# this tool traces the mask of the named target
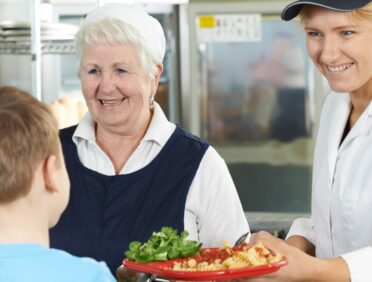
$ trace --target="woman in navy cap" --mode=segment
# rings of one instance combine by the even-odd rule
[[[285,242],[263,232],[252,235],[252,242],[260,241],[275,251],[284,253],[288,259],[289,264],[277,272],[258,281],[335,281],[372,282],[372,221],[370,216],[372,209],[372,39],[372,2],[368,0],[318,0],[316,1],[297,1],[287,6],[282,13],[283,20],[290,20],[299,14],[307,36],[307,48],[310,57],[318,69],[328,81],[333,92],[328,95],[323,106],[315,150],[313,169],[312,212],[310,219],[297,219],[293,224]]]
[[[168,121],[160,106],[154,100],[163,67],[162,63],[166,49],[164,33],[160,24],[156,19],[146,13],[142,6],[111,3],[89,12],[75,38],[75,44],[79,62],[78,72],[83,92],[89,111],[78,125],[62,130],[60,134],[66,163],[71,183],[71,194],[69,204],[57,226],[51,230],[51,245],[81,256],[88,256],[105,261],[113,272],[121,264],[130,241],[147,241],[154,231],[158,231],[164,226],[171,226],[181,231],[185,229],[189,231],[189,239],[198,240],[206,246],[219,246],[225,238],[234,243],[240,235],[248,232],[248,225],[234,184],[225,163],[212,146]]]

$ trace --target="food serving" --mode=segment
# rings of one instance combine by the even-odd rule
[[[187,240],[188,232],[184,231],[179,234],[177,230],[170,227],[163,227],[160,232],[154,232],[150,238],[145,244],[137,241],[130,243],[129,249],[125,254],[127,258],[123,262],[124,267],[135,271],[147,273],[165,278],[187,280],[223,280],[244,277],[248,277],[266,274],[276,271],[287,264],[287,260],[282,254],[273,252],[260,243],[255,245],[244,243],[238,246],[231,247],[228,241],[224,242],[224,247],[220,248],[201,248],[202,244],[198,243],[197,241]]]
[[[226,246],[222,248],[201,248],[198,254],[190,257],[167,260],[168,261],[155,261],[147,263],[141,263],[127,260],[126,258],[123,262],[124,267],[138,272],[142,272],[168,279],[209,281],[212,280],[225,280],[237,278],[256,276],[274,272],[284,266],[288,263],[285,257],[281,254],[275,254],[261,244],[251,245],[244,243],[240,246],[233,246],[235,247]]]
[[[283,260],[283,255],[279,253],[275,254],[260,243],[252,246],[246,243],[241,244],[243,245],[231,247],[229,245],[219,249],[202,249],[199,255],[193,257],[187,260],[179,261],[175,261],[172,267],[172,270],[181,271],[210,271],[221,270],[236,269],[248,267],[252,267],[275,263]]]
[[[260,243],[253,245],[243,243],[240,245],[231,247],[229,243],[225,240],[223,248],[207,248],[201,249],[202,244],[192,240],[186,240],[188,233],[186,230],[178,234],[178,230],[171,227],[163,227],[160,232],[154,232],[148,241],[143,243],[136,241],[130,242],[129,249],[125,254],[129,261],[144,263],[173,260],[175,261],[166,268],[176,271],[208,271],[232,269],[259,266],[279,262],[283,260],[283,255],[279,253],[275,254]],[[180,258],[189,258],[185,260],[174,260]]]

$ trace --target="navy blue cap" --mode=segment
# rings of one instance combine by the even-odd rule
[[[283,20],[288,21],[296,17],[299,13],[301,9],[304,5],[313,5],[322,7],[342,12],[346,12],[354,10],[362,7],[366,5],[372,1],[370,0],[323,0],[307,1],[303,1],[299,0],[292,3],[286,6],[282,12],[281,17]]]

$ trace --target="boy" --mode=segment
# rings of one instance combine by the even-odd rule
[[[27,93],[14,87],[2,86],[0,90],[0,252],[0,281],[97,281],[116,281],[105,264],[96,262],[91,259],[75,257],[65,252],[49,248],[49,236],[48,229],[55,225],[68,202],[70,185],[59,143],[57,122],[47,107]]]

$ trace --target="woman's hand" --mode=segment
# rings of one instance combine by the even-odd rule
[[[284,241],[273,236],[266,232],[262,231],[252,235],[250,243],[254,244],[259,242],[276,253],[278,252],[284,254],[288,261],[288,265],[281,268],[276,272],[266,275],[253,278],[248,278],[244,280],[247,282],[268,282],[273,281],[278,282],[282,281],[283,282],[299,281],[303,282],[307,281],[312,282],[319,281],[325,281],[329,282],[333,281],[342,282],[350,281],[348,268],[343,259],[339,258],[328,260],[321,260],[311,256],[299,249],[290,245]]]

